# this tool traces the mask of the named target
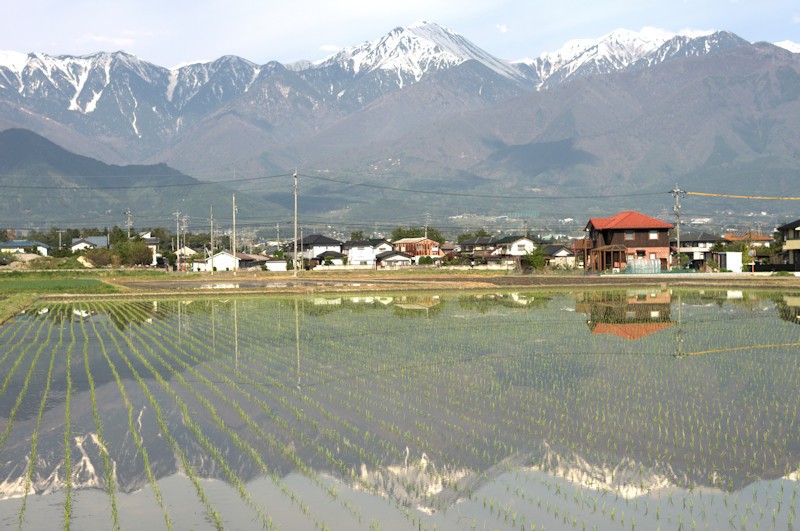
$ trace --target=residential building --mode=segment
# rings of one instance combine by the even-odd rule
[[[536,249],[536,245],[532,239],[525,236],[506,236],[495,241],[495,249],[492,253],[493,255],[504,256],[523,256],[532,252]]]
[[[397,266],[410,266],[413,262],[413,257],[408,254],[394,250],[390,250],[376,255],[376,263],[378,267]]]
[[[303,238],[298,241],[298,252],[302,261],[309,263],[312,267],[317,264],[322,262],[320,255],[328,251],[342,252],[342,247],[343,243],[339,240],[319,234],[312,234]],[[293,257],[294,247],[294,242],[292,241],[284,247],[284,252]]]
[[[206,259],[194,261],[191,266],[191,270],[198,272],[225,271],[229,271],[249,269],[261,269],[262,265],[266,264],[267,258],[261,255],[254,255],[237,252],[235,258],[230,251],[221,251]]]
[[[496,251],[498,247],[498,242],[502,239],[495,236],[488,236],[484,237],[477,237],[468,239],[459,243],[461,254],[465,256],[478,257],[485,257],[490,255]]]
[[[79,238],[72,238],[70,246],[70,250],[74,252],[82,251],[87,249],[102,248],[110,248],[110,244],[108,235],[103,236],[90,236]]]
[[[588,241],[583,243],[588,249],[587,268],[593,271],[623,271],[631,262],[648,260],[660,270],[668,270],[670,258],[670,245],[669,230],[673,228],[671,224],[634,211],[626,211],[607,218],[590,218],[584,230],[588,233]]]
[[[443,256],[439,243],[426,237],[417,237],[415,238],[403,238],[396,241],[392,242],[396,251],[415,257],[427,256],[436,257]]]
[[[685,255],[690,259],[690,268],[701,270],[705,269],[707,262],[712,259],[712,253],[711,249],[720,238],[718,235],[702,231],[687,231],[681,233],[681,240],[678,252]],[[677,250],[677,238],[672,242]]]
[[[37,253],[46,257],[51,247],[47,244],[33,240],[11,240],[6,242],[0,242],[0,252],[19,254],[24,253]]]
[[[159,240],[157,237],[153,237],[151,231],[146,231],[138,233],[138,237],[142,239],[146,244],[150,250],[152,254],[152,260],[151,265],[153,266],[157,265],[157,259],[162,256],[158,253]]]
[[[778,227],[777,231],[781,233],[783,240],[782,256],[784,264],[794,265],[796,270],[800,270],[800,219]]]
[[[750,246],[755,247],[769,247],[773,241],[772,237],[763,235],[749,231],[734,231],[722,236],[722,240],[728,243],[744,242]]]
[[[368,240],[354,240],[343,243],[343,252],[348,256],[348,264],[353,265],[376,265],[376,255],[394,250],[392,244],[384,239],[372,239]]]
[[[575,267],[575,255],[573,251],[564,245],[555,244],[544,246],[542,250],[545,256],[545,265],[553,267],[558,267],[570,269]]]

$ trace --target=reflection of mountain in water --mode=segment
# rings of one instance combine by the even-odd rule
[[[755,358],[739,352],[717,357],[673,358],[670,331],[651,333],[635,343],[598,333],[586,323],[672,324],[669,292],[652,291],[561,295],[491,294],[452,300],[436,296],[330,297],[300,300],[253,299],[176,302],[142,303],[98,306],[85,322],[88,359],[95,382],[105,441],[121,491],[131,492],[147,484],[141,455],[130,434],[128,412],[99,345],[102,338],[121,376],[133,410],[132,423],[145,442],[154,474],[160,478],[183,470],[160,430],[151,404],[107,337],[113,333],[160,406],[167,426],[198,476],[227,479],[187,426],[180,409],[132,353],[123,338],[151,346],[162,360],[151,364],[187,405],[192,418],[243,482],[263,474],[250,455],[232,441],[231,433],[251,447],[280,478],[297,469],[290,454],[316,473],[331,474],[354,487],[380,493],[409,506],[448,507],[470,490],[515,466],[545,470],[584,485],[630,495],[670,485],[738,489],[757,478],[780,478],[800,463],[800,429],[790,416],[798,401],[794,351],[782,350]],[[77,487],[103,487],[105,480],[88,394],[81,343],[73,346],[72,453]],[[64,366],[54,376],[39,439],[39,458],[33,472],[37,493],[63,489]],[[37,368],[24,405],[0,454],[0,497],[20,494],[45,370]],[[726,302],[722,319],[717,304],[684,310],[684,332],[688,343],[703,341],[711,334],[733,337],[750,310]],[[776,312],[758,311],[758,321],[748,321],[747,340],[784,337]],[[235,401],[272,442],[260,437],[216,391]],[[192,391],[208,397],[227,430],[222,430]],[[410,321],[395,313],[395,307],[412,315],[436,315],[430,320]],[[0,396],[0,414],[7,415],[16,398]],[[642,343],[651,347],[650,356],[630,356]],[[73,331],[80,343],[84,333],[76,320]],[[65,353],[70,339],[66,336],[57,353]],[[129,326],[124,315],[136,316]]]

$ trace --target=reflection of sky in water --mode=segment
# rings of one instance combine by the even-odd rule
[[[42,419],[33,485],[54,494],[28,498],[26,526],[56,507],[55,521],[63,520],[63,479],[52,472],[63,463],[65,355],[72,352],[72,468],[81,470],[76,486],[103,485],[101,448],[89,435],[95,433],[83,352],[93,376],[105,444],[115,464],[121,517],[138,504],[150,507],[156,528],[163,526],[163,513],[156,508],[142,458],[129,429],[131,421],[145,443],[154,475],[159,478],[170,516],[192,513],[188,520],[204,527],[203,509],[188,478],[172,475],[183,468],[160,429],[153,408],[133,374],[138,373],[162,411],[169,432],[230,526],[255,517],[252,505],[277,515],[290,497],[277,486],[290,484],[315,517],[292,509],[280,518],[312,524],[323,512],[344,525],[355,517],[351,504],[377,521],[455,528],[490,522],[493,526],[519,528],[520,520],[545,523],[548,529],[598,521],[635,524],[641,528],[707,526],[752,524],[786,526],[793,517],[798,480],[779,480],[799,468],[797,353],[800,334],[789,297],[721,292],[672,292],[657,289],[567,294],[501,293],[472,296],[402,295],[318,296],[298,300],[225,298],[129,303],[92,303],[84,316],[66,305],[12,321],[0,329],[7,351],[0,356],[3,379],[16,366],[0,399],[0,415],[16,414],[0,452],[4,498],[21,492],[51,353],[58,357]],[[108,514],[108,496],[97,490],[76,492],[74,515]],[[224,481],[229,478],[207,450],[217,447],[229,471],[246,483],[253,499],[250,506]],[[132,422],[101,346],[114,362],[132,407]],[[187,423],[177,397],[207,441],[201,445]],[[257,480],[264,472],[252,458],[256,453],[278,480]],[[23,399],[16,405],[36,352],[41,351]],[[3,514],[18,514],[20,498],[3,501]],[[305,480],[295,473],[297,460],[315,476]]]

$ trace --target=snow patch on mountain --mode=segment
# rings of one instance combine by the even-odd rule
[[[800,44],[789,40],[786,40],[774,43],[775,45],[785,49],[793,53],[800,53]]]

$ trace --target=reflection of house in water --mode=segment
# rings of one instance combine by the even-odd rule
[[[402,296],[397,298],[395,305],[396,306],[405,310],[415,310],[426,311],[440,304],[441,302],[440,296],[436,295],[430,295],[426,296]]]
[[[800,324],[800,295],[784,295],[781,300],[777,301],[778,312],[780,317],[785,320],[796,324]]]
[[[585,292],[576,303],[576,311],[588,315],[587,324],[594,334],[613,334],[625,339],[639,339],[675,325],[671,320],[670,310],[671,296],[668,290],[629,290],[625,292]]]

